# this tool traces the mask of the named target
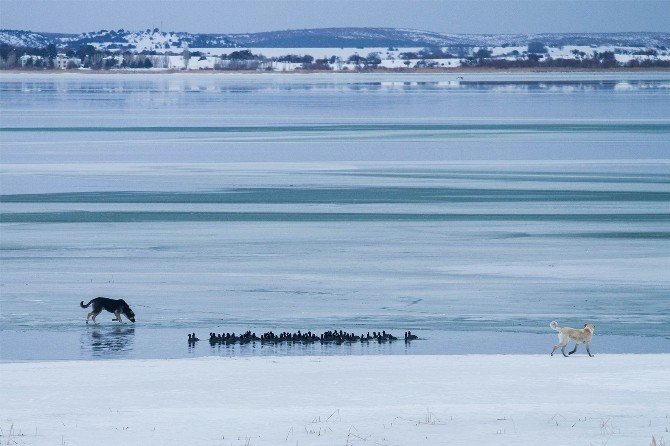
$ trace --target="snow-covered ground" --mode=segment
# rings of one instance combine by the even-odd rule
[[[386,48],[248,48],[253,54],[262,56],[269,59],[290,55],[302,56],[309,55],[317,59],[336,57],[338,61],[331,64],[333,71],[356,70],[356,64],[346,62],[350,56],[356,56],[367,57],[372,54],[376,54],[381,60],[380,67],[387,68],[401,68],[416,67],[422,60],[417,58],[405,60],[399,56],[404,52],[418,52],[422,48],[403,48],[390,51]],[[193,55],[188,62],[188,70],[195,70],[220,69],[221,55],[243,50],[239,48],[192,48],[191,53],[201,53],[201,56]],[[185,69],[186,65],[182,55],[159,55],[150,57],[154,66],[152,70],[170,69],[175,70]],[[272,61],[268,60],[262,64],[262,69],[282,72],[291,71],[302,68],[303,64],[299,63]],[[433,59],[425,61],[441,67],[457,67],[461,65],[461,60],[456,58],[449,59]],[[118,62],[122,60],[122,56],[117,56]]]
[[[0,364],[2,407],[0,421],[2,444],[116,445],[120,444],[235,445],[545,445],[649,445],[654,437],[657,445],[669,440],[670,384],[666,371],[670,368],[670,355],[597,355],[594,359],[580,354],[571,357],[474,355],[470,356],[398,356],[218,358],[156,360],[35,362]]]
[[[234,52],[247,50],[265,59],[263,63],[255,63],[251,68],[266,71],[284,72],[297,70],[303,67],[303,63],[281,62],[274,60],[283,56],[294,55],[302,57],[308,55],[316,59],[330,59],[334,57],[337,61],[329,63],[333,71],[354,70],[362,66],[348,61],[351,56],[369,57],[376,55],[380,60],[379,66],[386,69],[407,68],[418,68],[428,66],[448,68],[456,68],[463,64],[465,57],[458,57],[438,59],[424,59],[408,56],[421,52],[425,48],[415,47],[396,48],[390,47],[348,48],[228,48],[188,48],[192,55],[187,64],[182,54],[183,48],[164,49],[164,55],[159,50],[157,55],[149,56],[153,66],[150,71],[171,70],[204,70],[221,69],[225,66],[220,57]],[[659,50],[656,55],[634,55],[645,48],[635,47],[597,46],[564,46],[560,47],[547,47],[546,56],[556,59],[580,59],[592,57],[594,53],[614,52],[616,60],[621,63],[626,63],[633,59],[642,60],[670,60],[670,54],[666,51]],[[526,59],[528,46],[506,46],[504,47],[481,47],[490,50],[494,58],[509,60]],[[120,65],[123,59],[121,54],[114,56]],[[475,47],[471,52],[472,54],[481,48]],[[444,48],[448,53],[450,48]]]

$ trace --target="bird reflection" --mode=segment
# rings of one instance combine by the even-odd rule
[[[104,356],[110,353],[116,355],[119,353],[129,352],[132,348],[134,340],[135,330],[134,326],[122,327],[94,327],[87,331],[88,339],[82,342],[82,349],[87,350],[89,345],[93,356]]]

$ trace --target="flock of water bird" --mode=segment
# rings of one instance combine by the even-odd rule
[[[260,337],[249,330],[244,333],[237,335],[234,332],[230,333],[227,332],[218,334],[213,332],[209,333],[209,342],[211,346],[218,345],[245,344],[259,342],[263,344],[304,343],[304,344],[315,343],[331,343],[338,344],[359,342],[363,343],[368,342],[386,343],[398,340],[399,338],[385,331],[374,331],[359,335],[341,330],[331,330],[323,332],[319,335],[310,331],[304,332],[300,330],[296,332],[282,332],[277,334],[272,331],[265,332]],[[194,332],[188,335],[188,343],[191,347],[200,340]],[[419,338],[407,330],[404,334],[404,341],[408,342]]]

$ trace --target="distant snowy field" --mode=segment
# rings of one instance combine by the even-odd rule
[[[405,60],[400,58],[400,54],[406,52],[420,52],[423,47],[395,48],[391,50],[387,47],[351,48],[344,48],[248,48],[252,53],[262,55],[268,58],[276,58],[287,55],[296,55],[301,56],[310,55],[317,59],[330,58],[334,56],[343,62],[332,65],[334,71],[347,70],[352,70],[356,69],[356,64],[346,62],[349,57],[355,55],[366,57],[370,54],[374,53],[378,55],[381,61],[380,66],[386,68],[402,68],[413,67],[422,59],[409,59],[409,65],[404,64]],[[238,48],[198,48],[191,50],[201,52],[206,55],[207,59],[199,60],[193,57],[189,62],[189,69],[202,69],[213,68],[216,57],[236,51],[245,50]],[[272,66],[273,71],[290,71],[300,68],[302,63],[276,62]],[[461,65],[461,61],[456,58],[453,59],[432,59],[441,66],[454,68]],[[170,64],[173,69],[183,68],[183,58],[179,56],[170,56]]]
[[[561,357],[537,356],[439,356],[206,358],[169,360],[81,361],[14,363],[0,364],[2,407],[0,443],[16,445],[107,445],[130,444],[155,445],[425,445],[633,445],[664,444],[669,440],[670,384],[666,374],[670,366],[670,354],[658,355],[609,355]]]
[[[317,59],[336,57],[341,61],[332,65],[332,69],[336,71],[356,69],[356,64],[347,62],[348,58],[355,55],[366,57],[371,54],[377,54],[381,61],[380,66],[386,68],[415,68],[419,62],[435,62],[438,67],[455,68],[462,65],[462,58],[438,59],[430,59],[426,61],[418,58],[403,59],[400,54],[407,53],[417,53],[425,48],[419,47],[394,48],[384,47],[355,48],[246,48],[254,54],[272,58],[290,55],[304,56],[310,55]],[[633,59],[644,60],[670,60],[670,54],[662,51],[657,56],[632,55],[639,47],[601,46],[564,46],[562,47],[548,47],[547,57],[555,58],[574,59],[579,57],[573,52],[583,53],[590,57],[595,52],[616,52],[615,56],[618,62],[625,63]],[[213,69],[220,56],[245,49],[245,48],[191,48],[190,52],[198,52],[203,55],[199,57],[191,57],[188,63],[188,70]],[[168,69],[184,69],[185,65],[183,57],[179,55],[157,56],[153,70]],[[513,54],[514,50],[522,55],[527,49],[527,45],[517,47],[488,47],[494,57],[502,58],[508,60],[515,60],[519,57]],[[301,67],[301,63],[273,62],[269,66],[272,71],[292,71]]]

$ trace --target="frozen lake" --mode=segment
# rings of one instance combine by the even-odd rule
[[[670,352],[670,77],[669,73],[551,75],[399,75],[0,75],[0,193],[0,360],[176,357],[213,354],[355,354],[548,353],[556,339],[549,322],[572,326],[595,322],[594,352],[631,353]],[[411,344],[226,348],[187,347],[185,334],[248,330],[261,331],[346,329],[357,333],[383,329],[398,335],[409,329],[426,339]],[[137,314],[138,324],[116,327],[105,313],[97,327],[83,325],[86,312],[77,305],[96,296],[127,299]]]

